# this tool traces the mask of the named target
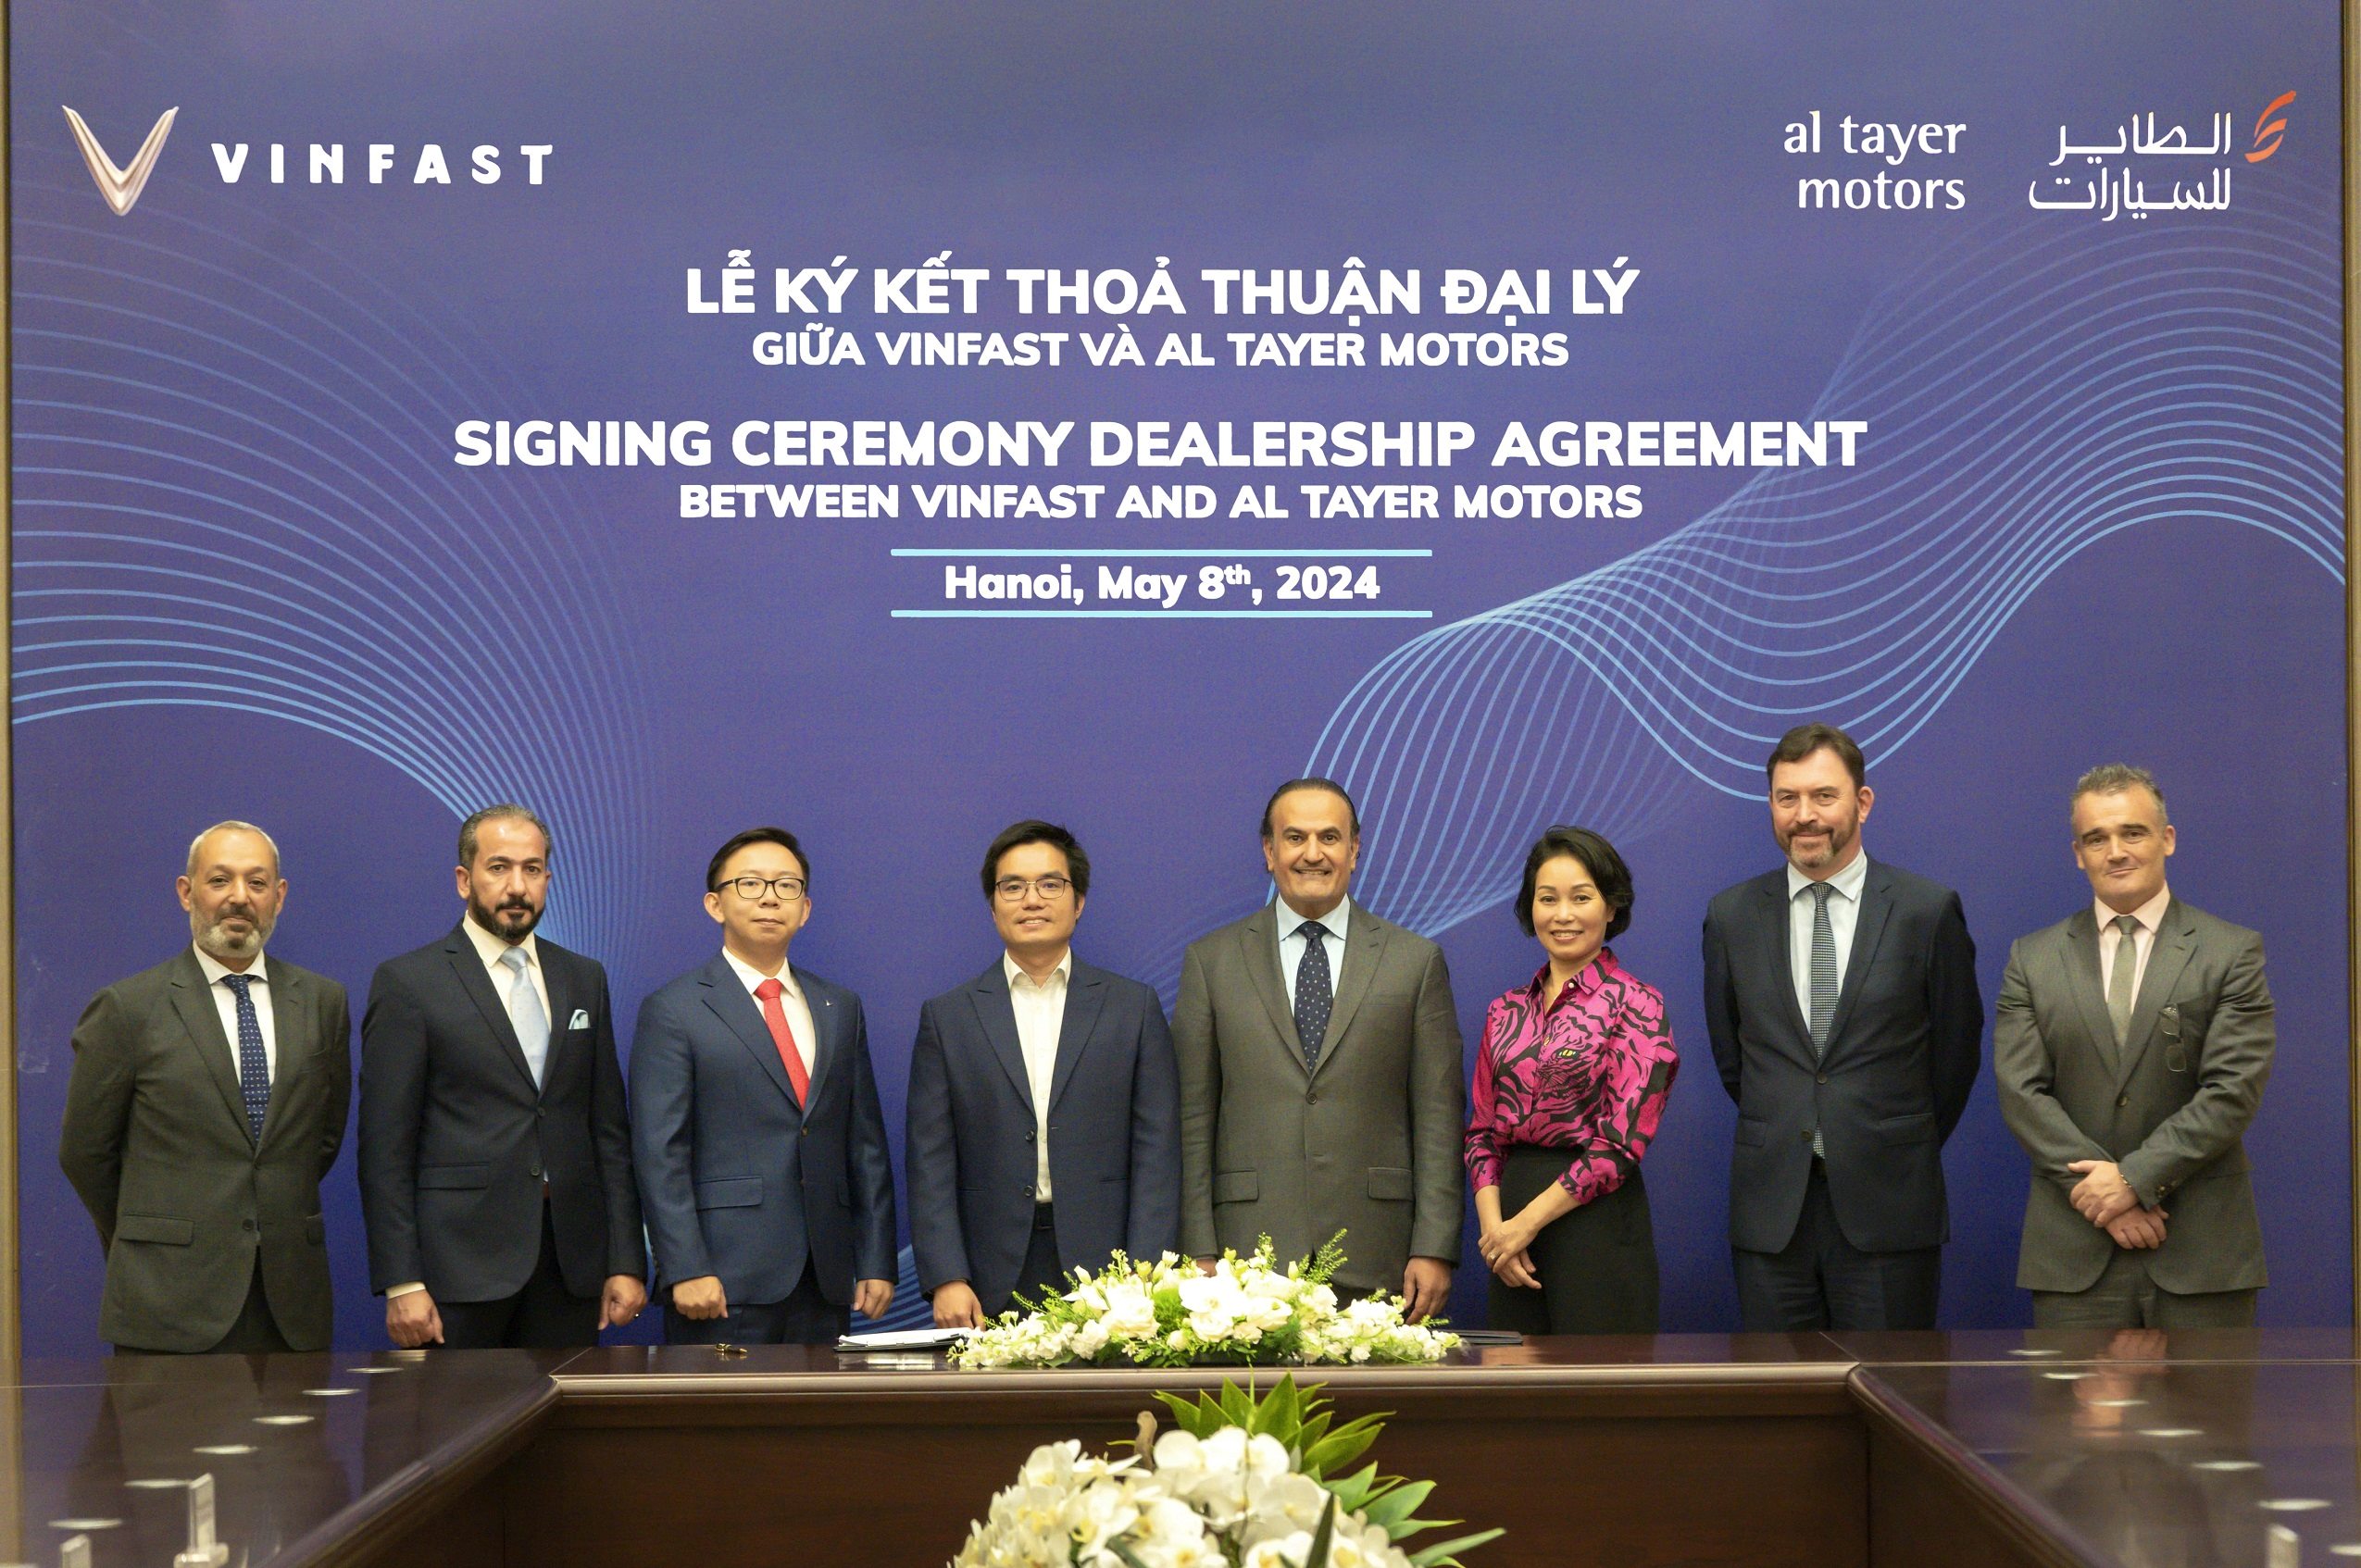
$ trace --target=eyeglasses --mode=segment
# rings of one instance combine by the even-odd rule
[[[761,899],[767,890],[774,891],[781,902],[795,902],[805,895],[806,883],[804,877],[790,876],[769,878],[748,876],[731,879],[723,885],[732,888],[739,898],[751,902]]]
[[[994,893],[1001,902],[1020,902],[1030,890],[1036,890],[1043,900],[1054,901],[1064,895],[1072,885],[1067,877],[1052,874],[1034,878],[1003,877],[994,884]]]

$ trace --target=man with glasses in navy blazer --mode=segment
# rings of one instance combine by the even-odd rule
[[[849,1308],[875,1320],[891,1305],[896,1271],[893,1179],[858,995],[788,963],[791,940],[810,917],[809,865],[793,833],[768,826],[737,833],[710,860],[703,905],[724,932],[721,953],[649,996],[639,1014],[631,1065],[636,1164],[660,1288],[668,1291],[665,1337],[671,1343],[831,1343],[849,1326]]]
[[[1177,1069],[1166,1017],[1152,989],[1075,959],[1070,943],[1090,887],[1091,861],[1066,828],[1031,818],[1006,828],[986,851],[981,882],[1005,951],[977,977],[925,1003],[912,1053],[906,1150],[918,1275],[939,1326],[978,1326],[1020,1295],[1036,1303],[1073,1269],[1105,1267],[1116,1251],[1150,1261],[1177,1246],[1180,1183]]]

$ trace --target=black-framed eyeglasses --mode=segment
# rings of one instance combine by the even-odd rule
[[[802,877],[787,876],[773,878],[747,876],[731,879],[721,885],[733,889],[739,898],[751,902],[761,899],[767,890],[774,891],[781,902],[793,902],[801,899],[806,891],[806,880]]]
[[[1064,895],[1073,884],[1066,876],[1052,874],[1033,878],[1012,877],[1001,878],[994,885],[994,894],[1001,902],[1020,902],[1030,890],[1036,890],[1044,900],[1054,901]]]

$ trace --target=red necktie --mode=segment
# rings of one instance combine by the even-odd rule
[[[784,988],[778,978],[767,978],[756,987],[755,994],[760,999],[765,1021],[780,1053],[799,1108],[805,1104],[808,1087],[808,1075],[786,1017],[781,999]]]

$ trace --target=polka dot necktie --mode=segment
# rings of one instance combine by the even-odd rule
[[[1331,975],[1325,947],[1326,929],[1317,923],[1305,922],[1298,930],[1305,941],[1305,950],[1296,976],[1293,1015],[1306,1068],[1315,1071],[1332,1008]]]
[[[226,975],[221,980],[234,994],[241,1094],[250,1133],[258,1145],[265,1122],[270,1089],[269,1064],[258,1017],[250,991],[254,977],[246,975]]]

